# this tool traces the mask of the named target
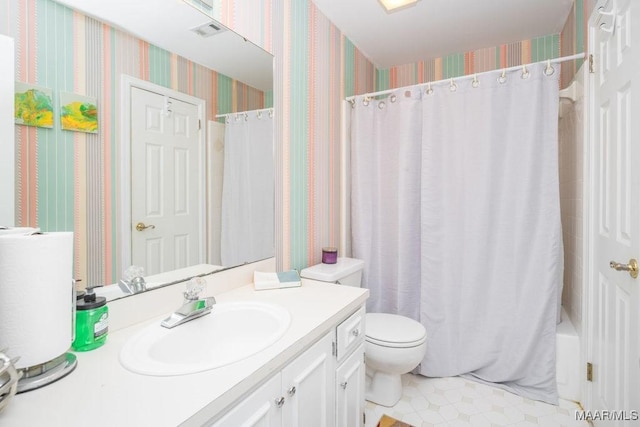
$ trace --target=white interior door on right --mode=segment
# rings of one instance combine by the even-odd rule
[[[199,147],[199,115],[198,106],[147,90],[131,87],[131,236],[132,265],[143,266],[147,276],[204,262],[204,231],[199,228],[204,215],[203,202],[200,198],[202,182],[201,151]]]
[[[590,240],[592,245],[591,282],[589,292],[588,357],[593,367],[592,381],[588,383],[586,409],[600,413],[594,421],[596,425],[630,426],[639,424],[637,417],[640,410],[640,318],[638,314],[640,310],[639,282],[632,271],[628,271],[640,256],[640,112],[640,63],[639,58],[640,2],[627,0],[599,2],[590,21],[590,42],[596,65],[592,76],[591,135],[591,205]]]

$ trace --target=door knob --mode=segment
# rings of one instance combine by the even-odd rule
[[[135,227],[137,231],[142,231],[148,228],[155,229],[155,225],[145,225],[144,223],[140,222],[138,223],[137,223],[136,227]]]
[[[610,261],[610,268],[614,269],[617,271],[628,271],[630,276],[634,279],[638,277],[639,270],[638,263],[634,258],[630,259],[628,264],[624,264],[618,263],[614,261]]]

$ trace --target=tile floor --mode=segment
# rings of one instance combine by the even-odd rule
[[[589,427],[588,421],[575,421],[575,411],[579,408],[575,402],[563,400],[556,406],[524,398],[500,389],[457,377],[445,378],[430,378],[406,373],[403,377],[403,398],[393,407],[389,408],[367,402],[365,407],[366,419],[366,427],[375,427],[381,416],[386,414],[415,427],[476,426],[482,427],[509,426],[527,427],[534,426],[561,427]]]

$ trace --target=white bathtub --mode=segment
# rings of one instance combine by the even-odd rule
[[[557,325],[556,342],[556,370],[558,393],[561,399],[580,402],[580,374],[583,370],[580,367],[580,344],[578,335],[576,330],[564,308],[561,309],[561,322]]]

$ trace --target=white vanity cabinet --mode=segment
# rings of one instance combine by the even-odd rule
[[[332,351],[335,333],[331,331],[282,370],[282,382],[285,401],[283,408],[283,426],[300,427],[313,426],[332,427],[335,417],[335,374],[336,366]]]
[[[349,427],[364,426],[365,382],[365,310],[364,305],[336,327],[336,350],[337,356],[336,383],[336,427]]]
[[[252,393],[235,406],[219,420],[211,425],[215,427],[260,426],[277,426],[298,427],[316,426],[329,427],[334,425],[335,413],[335,359],[332,353],[334,338],[334,331],[327,334]]]
[[[363,426],[365,369],[364,358],[364,307],[362,307],[346,319],[288,364],[211,425],[215,427],[259,426],[314,427],[326,427],[341,426],[350,427]]]
[[[235,406],[222,418],[213,424],[214,427],[231,426],[256,427],[269,427],[281,425],[281,409],[278,402],[281,388],[281,380],[280,375],[275,375]]]
[[[351,427],[364,425],[365,383],[365,344],[361,343],[356,349],[340,366],[336,372],[336,427]]]

